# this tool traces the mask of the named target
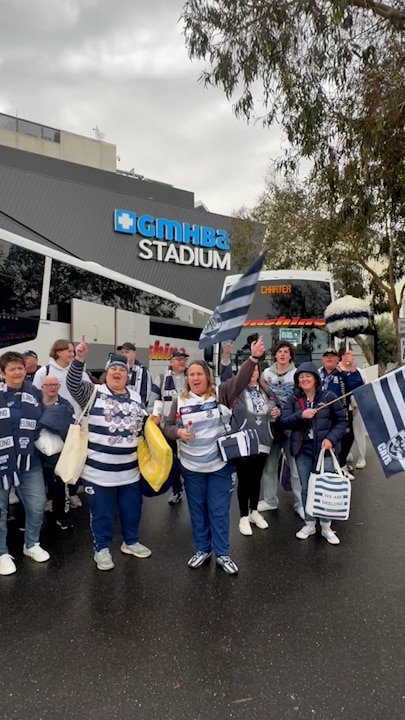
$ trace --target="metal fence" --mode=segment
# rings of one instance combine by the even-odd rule
[[[60,143],[60,130],[52,127],[46,126],[23,119],[5,114],[0,113],[0,129],[4,129],[24,134],[41,139],[47,140],[56,143]]]

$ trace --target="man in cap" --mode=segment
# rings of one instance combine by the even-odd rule
[[[322,358],[322,367],[318,369],[322,385],[324,391],[328,390],[338,397],[345,395],[348,391],[345,381],[344,375],[338,364],[339,358],[339,354],[334,347],[327,347],[324,352]],[[352,422],[350,422],[349,403],[349,397],[344,397],[342,402],[346,411],[348,422],[347,431],[341,442],[341,451],[339,455],[339,459],[344,475],[350,480],[354,480],[354,477],[346,462],[348,453],[353,441],[353,437]]]
[[[136,347],[134,343],[130,342],[126,342],[117,347],[117,351],[127,358],[129,368],[128,385],[133,387],[135,391],[139,394],[144,405],[147,406],[149,402],[152,384],[152,380],[151,375],[147,367],[141,364],[136,358]]]
[[[41,367],[38,363],[38,356],[36,352],[32,350],[28,350],[23,353],[26,372],[26,380],[30,381],[32,382],[34,378],[36,371]]]
[[[329,390],[339,397],[346,393],[346,389],[342,373],[338,365],[339,356],[337,351],[332,347],[327,347],[322,356],[322,367],[318,369],[322,384],[322,388],[324,391]]]

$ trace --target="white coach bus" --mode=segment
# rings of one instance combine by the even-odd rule
[[[294,345],[296,364],[310,359],[319,367],[324,349],[331,344],[331,338],[325,327],[324,313],[327,306],[334,298],[334,288],[330,272],[295,270],[267,270],[260,273],[254,297],[246,320],[238,337],[233,343],[232,354],[234,370],[248,357],[251,340],[262,334],[266,350],[263,367],[271,363],[271,349],[277,340],[286,340]],[[240,279],[241,275],[232,275],[225,278],[222,296]],[[214,347],[214,360],[217,367],[221,348]]]
[[[125,341],[135,342],[137,348],[137,359],[150,366],[152,373],[163,371],[173,349],[180,349],[192,356],[201,356],[198,346],[199,336],[211,313],[210,309],[199,306],[178,297],[171,293],[108,269],[96,263],[84,261],[47,246],[0,229],[0,353],[13,349],[20,352],[31,349],[37,352],[40,364],[46,364],[50,347],[55,340],[61,338],[78,342],[83,334],[91,346],[87,363],[88,369],[97,372],[103,369],[109,352]]]

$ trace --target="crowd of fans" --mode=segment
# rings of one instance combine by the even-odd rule
[[[233,488],[236,482],[240,516],[239,529],[242,536],[252,535],[252,526],[265,530],[269,523],[262,514],[277,510],[280,460],[284,454],[290,469],[293,509],[305,523],[296,535],[301,541],[316,533],[316,520],[305,509],[309,473],[314,470],[320,450],[334,451],[346,476],[352,481],[351,448],[357,447],[357,470],[365,467],[365,432],[351,392],[364,382],[349,348],[326,348],[319,371],[312,363],[294,364],[294,346],[281,340],[272,349],[273,363],[261,373],[259,362],[265,350],[261,337],[250,344],[250,356],[233,375],[230,359],[231,346],[225,346],[221,360],[220,384],[215,388],[210,367],[198,359],[187,364],[188,356],[184,351],[174,350],[165,372],[152,379],[149,370],[136,359],[136,345],[126,342],[109,355],[104,374],[97,380],[86,371],[85,362],[89,346],[83,341],[76,346],[63,338],[52,343],[48,364],[40,367],[35,351],[7,352],[0,357],[0,575],[12,575],[17,569],[7,545],[7,520],[10,507],[20,503],[24,540],[23,554],[38,562],[46,562],[51,555],[39,544],[44,512],[59,531],[73,529],[71,510],[82,506],[79,485],[88,502],[95,563],[99,570],[111,570],[115,565],[109,548],[114,534],[114,515],[118,506],[122,537],[121,552],[139,558],[148,558],[152,551],[138,540],[142,508],[142,489],[136,449],[143,436],[144,423],[149,414],[161,428],[173,452],[169,504],[180,504],[185,489],[190,514],[194,551],[188,561],[189,568],[198,568],[215,554],[216,562],[228,575],[239,572],[229,550],[229,512]],[[69,428],[84,408],[88,407],[89,448],[81,479],[76,486],[65,485],[54,471]],[[217,441],[226,433],[244,428],[256,431],[260,443],[254,454],[228,462],[222,458]],[[322,519],[321,536],[335,546],[340,542],[328,519]],[[50,451],[45,444],[50,434],[56,440]],[[159,400],[160,411],[153,410]]]

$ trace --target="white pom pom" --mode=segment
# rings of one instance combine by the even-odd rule
[[[325,311],[326,328],[332,334],[342,337],[353,337],[363,332],[368,327],[371,314],[370,307],[366,301],[347,295],[329,304]]]

